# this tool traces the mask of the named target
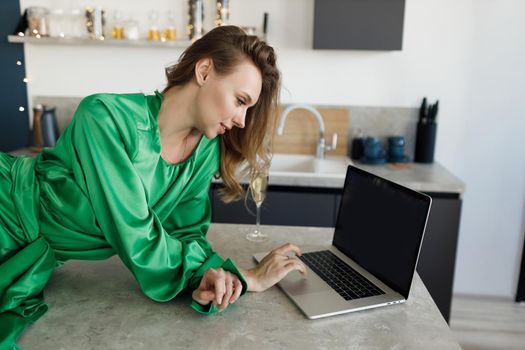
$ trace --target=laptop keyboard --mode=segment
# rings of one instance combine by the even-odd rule
[[[327,250],[302,254],[299,258],[311,269],[318,275],[331,287],[346,300],[350,300],[385,294],[384,292],[373,284],[331,252]]]

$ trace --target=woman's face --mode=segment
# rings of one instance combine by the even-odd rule
[[[199,81],[200,86],[197,98],[197,127],[209,140],[219,135],[223,134],[234,127],[244,128],[247,109],[255,105],[260,95],[262,84],[262,77],[260,71],[250,60],[246,59],[239,64],[231,74],[224,76],[217,75],[210,60],[206,60],[210,64],[208,68],[197,65],[196,70],[197,75],[203,73],[198,79],[203,78]]]

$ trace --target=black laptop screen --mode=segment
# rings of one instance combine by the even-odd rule
[[[430,197],[353,167],[349,166],[347,172],[333,243],[340,250],[391,288],[407,298],[412,280],[413,275],[431,201]]]

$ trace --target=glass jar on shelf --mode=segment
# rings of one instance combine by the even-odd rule
[[[49,10],[44,7],[32,6],[27,8],[27,15],[28,27],[29,35],[39,38],[49,36],[48,22]]]
[[[203,36],[204,32],[203,25],[204,19],[204,15],[203,0],[188,0],[189,10],[188,23],[186,28],[188,37],[190,40],[194,41],[198,39]]]
[[[216,26],[227,25],[229,21],[230,9],[229,4],[229,0],[216,0],[216,9],[215,22]]]
[[[86,28],[90,38],[98,40],[104,40],[104,32],[105,20],[104,15],[105,11],[99,7],[86,7],[85,13],[86,19]]]
[[[88,32],[87,32],[85,24],[85,17],[82,12],[80,8],[75,8],[70,10],[68,15],[67,26],[68,30],[66,32],[66,36],[68,35],[74,38],[83,38],[87,37]]]
[[[124,30],[122,18],[123,18],[121,11],[117,10],[116,10],[113,17],[113,21],[111,33],[112,39],[116,40],[120,40],[124,39]]]
[[[127,40],[138,40],[140,39],[140,35],[139,24],[137,20],[132,19],[128,19],[123,23],[124,37]]]
[[[168,11],[167,16],[167,23],[164,32],[164,40],[169,41],[176,40],[177,38],[177,33],[175,27],[175,15],[173,11]]]
[[[149,12],[148,19],[149,24],[148,35],[148,40],[153,41],[157,41],[161,40],[161,36],[158,24],[159,16],[157,11],[153,10]]]
[[[50,37],[60,37],[65,38],[67,31],[67,19],[63,9],[57,8],[49,12],[48,19],[48,31]]]

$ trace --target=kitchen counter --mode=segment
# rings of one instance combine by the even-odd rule
[[[444,193],[458,193],[461,195],[465,190],[465,184],[438,162],[430,164],[415,163],[399,164],[390,164],[379,166],[360,163],[355,164],[357,167],[401,184],[418,191],[425,192]]]
[[[406,303],[316,320],[308,320],[277,286],[262,293],[249,293],[222,313],[214,316],[203,316],[193,311],[189,306],[191,299],[187,294],[167,303],[157,303],[145,297],[140,291],[136,282],[117,257],[103,261],[71,261],[56,270],[45,291],[50,310],[44,317],[26,331],[18,343],[24,349],[170,349],[174,348],[215,349],[434,349],[461,349],[418,275],[414,277],[411,293]],[[330,243],[334,229],[301,227],[263,226],[270,235],[270,242],[255,244],[244,239],[245,232],[254,226],[213,224],[207,237],[218,253],[225,258],[230,256],[240,267],[254,266],[252,255],[256,252],[267,251],[290,240],[305,249]]]
[[[413,163],[399,164],[369,165],[358,162],[353,162],[355,166],[413,189],[424,192],[443,193],[458,193],[460,198],[465,189],[465,184],[440,164],[436,162],[429,164]],[[344,184],[345,174],[344,170],[334,173],[285,172],[273,172],[270,169],[269,185],[275,186],[309,187],[342,189]],[[26,148],[10,152],[14,155],[26,155],[33,156],[37,154]],[[221,179],[214,179],[213,183],[220,183]],[[330,155],[326,158],[330,161]]]
[[[421,192],[446,193],[456,193],[460,195],[465,191],[465,184],[440,164],[436,162],[429,164],[414,163],[398,164],[370,165],[357,162],[352,163],[357,167],[408,187]],[[289,174],[273,174],[270,172],[269,184],[276,186],[293,186],[302,187],[335,188],[342,189],[344,185],[345,173],[337,174],[327,174],[323,176],[304,173],[291,175]]]

